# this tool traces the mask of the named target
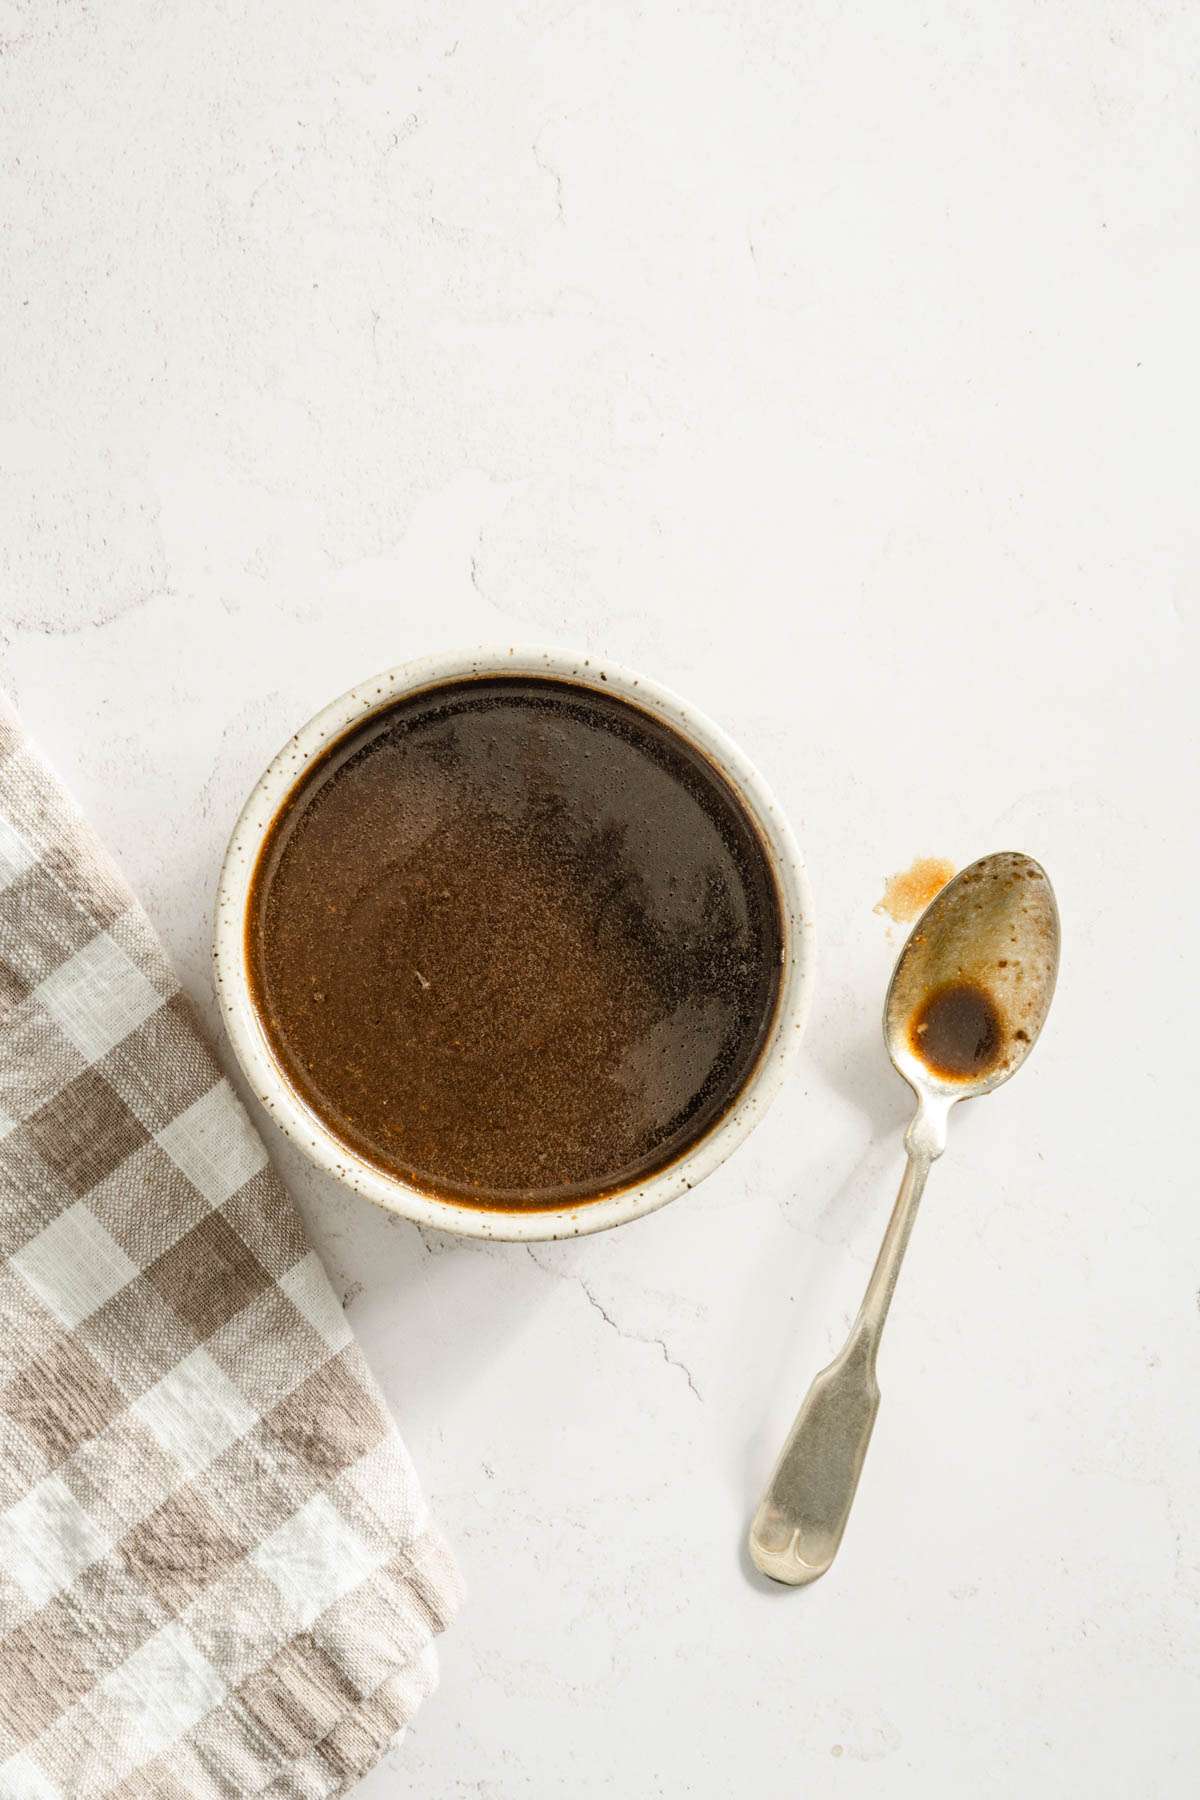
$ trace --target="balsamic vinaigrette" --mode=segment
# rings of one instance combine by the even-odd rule
[[[643,1179],[678,1158],[727,1111],[753,1069],[769,1032],[780,989],[783,935],[780,901],[763,844],[733,790],[705,758],[639,707],[564,681],[513,677],[451,681],[395,703],[343,737],[305,776],[274,820],[255,869],[247,917],[247,957],[254,1000],[275,1055],[292,1084],[332,1132],[362,1157],[417,1188],[478,1206],[543,1208],[600,1196]]]
[[[996,1004],[983,987],[967,979],[949,981],[931,992],[914,1015],[908,1032],[913,1050],[934,1073],[950,1079],[973,1079],[990,1072],[999,1059],[1003,1046],[1003,1028]]]

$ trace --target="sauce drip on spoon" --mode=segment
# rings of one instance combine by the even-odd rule
[[[976,982],[962,979],[950,981],[932,990],[914,1014],[909,1031],[910,1046],[932,1072],[948,1079],[969,1080],[987,1073],[995,1066],[1003,1050],[1004,1032],[999,1010],[989,993]]]

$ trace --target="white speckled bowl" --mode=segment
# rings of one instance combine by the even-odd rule
[[[219,1000],[235,1054],[259,1098],[279,1126],[316,1163],[374,1202],[425,1226],[497,1240],[552,1240],[605,1229],[651,1212],[699,1183],[745,1138],[777,1092],[797,1049],[808,1012],[813,962],[810,889],[790,829],[760,775],[722,731],[677,697],[653,682],[607,662],[552,650],[515,647],[429,657],[388,671],[348,691],[305,724],[272,761],[252,792],[234,829],[221,871],[217,899],[214,957]],[[769,853],[784,909],[784,972],[775,1018],[757,1064],[733,1104],[687,1152],[652,1177],[599,1199],[545,1211],[487,1210],[416,1190],[362,1158],[336,1137],[289,1084],[274,1055],[252,1000],[246,965],[246,912],[252,873],[267,830],[295,784],[330,744],[375,711],[402,696],[452,680],[487,674],[519,674],[558,677],[628,699],[670,726],[714,762],[740,797]]]

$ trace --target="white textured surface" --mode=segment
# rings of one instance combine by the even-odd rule
[[[707,709],[761,762],[804,844],[822,926],[817,1000],[800,1075],[752,1142],[688,1201],[606,1238],[530,1250],[424,1240],[281,1156],[469,1573],[474,1597],[444,1646],[442,1688],[362,1800],[612,1800],[962,1796],[1190,1796],[1200,1747],[1197,1383],[1200,1373],[1194,1067],[1196,473],[1200,16],[1189,2],[896,6],[769,0],[678,7],[588,3],[71,3],[0,1],[0,552],[4,679],[139,889],[208,1015],[208,913],[221,844],[267,754],[322,701],[381,665],[470,640],[544,637],[639,664]],[[960,860],[1011,845],[1045,860],[1065,915],[1065,967],[1050,1030],[1021,1081],[958,1120],[918,1226],[882,1361],[883,1408],[856,1512],[834,1574],[804,1594],[763,1589],[738,1556],[747,1515],[804,1384],[846,1326],[892,1196],[906,1098],[878,1043],[877,1011],[894,947],[873,907],[885,876],[923,849]]]

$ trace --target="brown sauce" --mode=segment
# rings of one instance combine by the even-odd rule
[[[909,1029],[911,1047],[934,1073],[953,1079],[972,1079],[989,1072],[1002,1056],[1004,1037],[1002,1022],[995,1003],[985,989],[970,980],[953,980],[933,990],[915,1013]]]
[[[253,995],[273,1050],[294,1087],[336,1135],[367,1160],[421,1189],[480,1206],[550,1207],[628,1187],[678,1158],[726,1112],[755,1065],[771,1024],[780,986],[783,937],[779,898],[763,845],[731,788],[702,756],[639,708],[579,686],[543,678],[482,678],[451,682],[398,702],[346,736],[307,774],[274,820],[254,873],[246,934]]]

